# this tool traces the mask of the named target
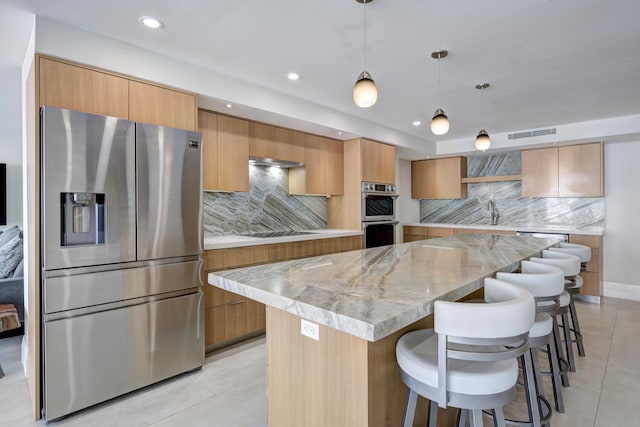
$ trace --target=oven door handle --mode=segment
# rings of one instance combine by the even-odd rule
[[[364,230],[367,226],[373,225],[377,225],[386,224],[397,225],[399,222],[399,220],[395,220],[393,221],[374,221],[364,222],[363,221],[362,226]]]

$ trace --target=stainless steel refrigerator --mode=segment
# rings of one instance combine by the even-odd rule
[[[132,122],[127,120],[43,106],[41,110],[41,200],[42,318],[43,418],[51,420],[150,384],[202,366],[204,361],[204,323],[202,283],[202,220],[201,133]]]

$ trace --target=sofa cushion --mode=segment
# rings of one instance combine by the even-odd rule
[[[0,248],[0,279],[4,279],[12,277],[14,271],[22,259],[23,257],[23,250],[22,233],[18,232],[13,238],[5,242]],[[8,233],[4,232],[1,237]]]
[[[14,226],[9,228],[4,231],[5,232],[0,233],[0,247],[2,247],[3,246],[17,235],[21,233],[21,232],[20,228],[16,225]]]
[[[22,278],[24,275],[24,257],[23,257],[15,269],[12,276],[14,278]]]

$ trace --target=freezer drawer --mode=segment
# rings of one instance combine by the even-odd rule
[[[203,294],[198,293],[99,313],[48,322],[44,324],[44,415],[47,420],[51,420],[203,365],[204,361]]]
[[[43,309],[45,314],[54,313],[121,301],[169,292],[178,291],[202,286],[202,260],[185,262],[149,265],[140,267],[80,274],[72,274],[56,277],[43,278]]]

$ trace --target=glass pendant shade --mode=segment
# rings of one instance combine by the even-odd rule
[[[367,71],[363,71],[359,76],[357,81],[354,86],[353,93],[353,98],[356,105],[362,108],[368,108],[374,105],[377,100],[377,89],[374,81],[371,76]]]
[[[442,109],[438,108],[435,112],[432,119],[430,127],[433,134],[438,135],[443,135],[447,133],[449,129],[450,125],[448,118]]]
[[[491,141],[489,136],[485,129],[481,129],[478,134],[475,141],[475,148],[482,151],[486,151],[490,146],[491,145]]]

